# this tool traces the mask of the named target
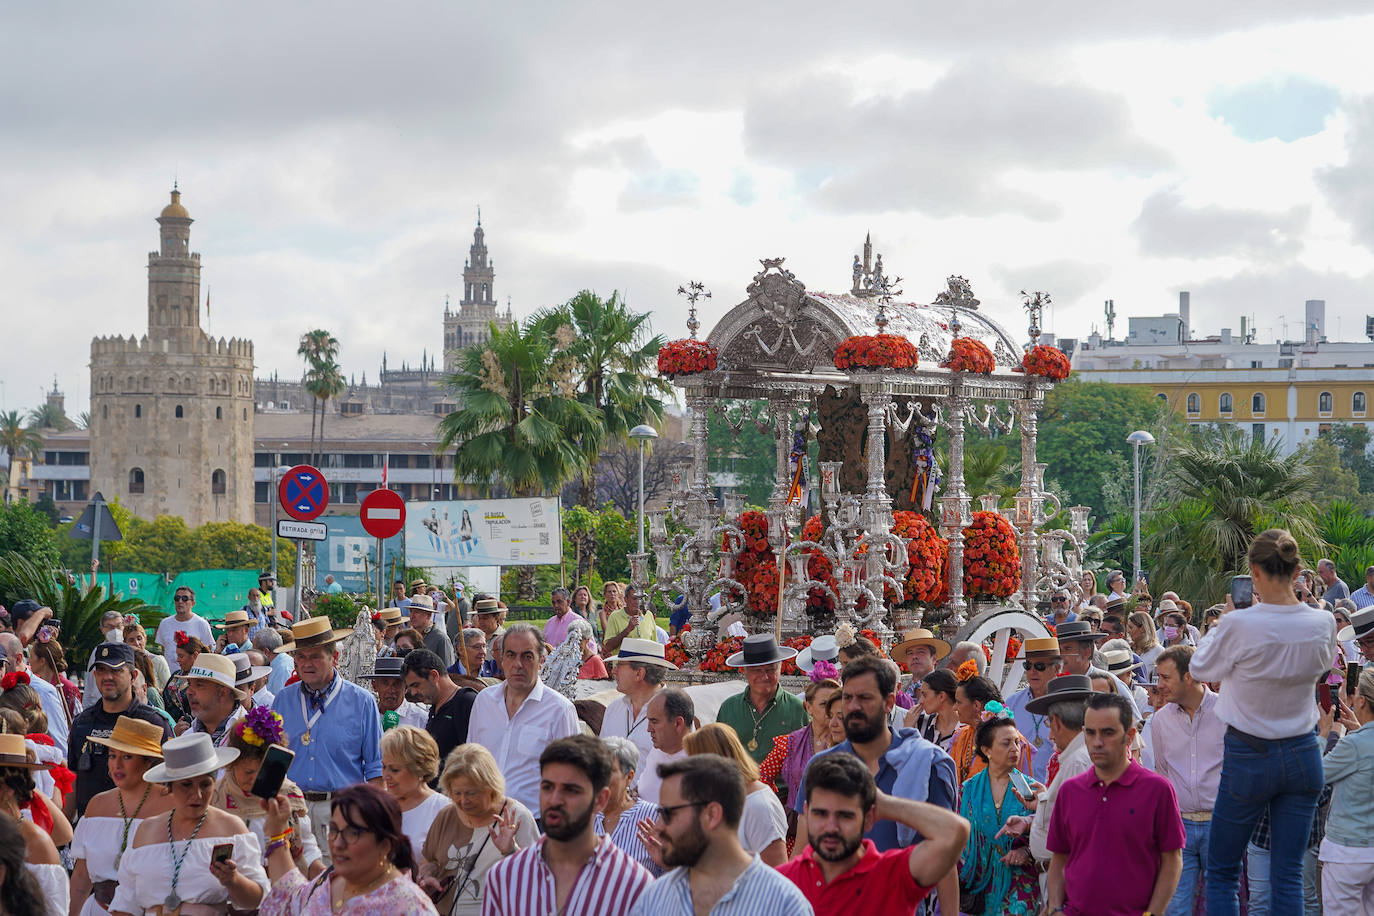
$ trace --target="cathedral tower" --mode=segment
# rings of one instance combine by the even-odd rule
[[[170,202],[158,216],[160,249],[148,255],[147,332],[142,336],[95,338],[91,346],[91,399],[90,430],[92,487],[147,520],[163,514],[181,516],[190,527],[213,521],[253,522],[253,344],[248,339],[212,339],[200,325],[200,254],[189,252],[191,218],[174,187]]]
[[[494,263],[489,260],[479,209],[477,224],[463,273],[464,293],[457,311],[452,311],[446,306],[444,317],[444,372],[455,371],[456,351],[488,340],[490,323],[495,322],[500,329],[510,324],[511,315],[508,307],[504,313],[498,312],[494,289]]]

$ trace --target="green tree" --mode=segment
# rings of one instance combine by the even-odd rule
[[[1374,564],[1374,519],[1367,515],[1361,506],[1346,500],[1335,500],[1324,507],[1318,519],[1321,536],[1329,545],[1328,555],[1336,564],[1340,578],[1356,587],[1365,580],[1365,569]]]
[[[14,553],[42,567],[54,567],[59,558],[55,534],[49,523],[48,517],[27,503],[21,501],[8,506],[0,507],[0,553]]]
[[[734,481],[727,488],[743,494],[750,505],[766,505],[772,492],[776,470],[776,443],[765,422],[762,432],[753,421],[767,417],[767,401],[745,401],[741,406],[745,418],[738,430],[716,411],[708,413],[707,455],[709,473],[714,478]]]
[[[578,400],[568,383],[570,355],[552,338],[531,324],[513,323],[504,329],[492,325],[488,341],[460,352],[457,371],[449,376],[446,383],[463,407],[443,417],[439,424],[441,449],[453,448],[454,479],[460,483],[474,483],[486,492],[499,485],[518,498],[555,493],[584,470],[588,459],[580,444],[600,418],[599,412]],[[534,595],[535,574],[532,568],[522,566],[517,598],[525,602]]]
[[[48,518],[50,527],[56,528],[60,518],[60,512],[55,502],[49,494],[43,493],[34,504],[34,509]]]
[[[1371,434],[1369,428],[1363,424],[1340,423],[1333,426],[1322,438],[1332,443],[1338,451],[1342,465],[1351,471],[1356,475],[1360,491],[1368,495],[1374,495],[1374,459],[1369,453]]]
[[[1324,506],[1337,499],[1345,500],[1358,505],[1368,505],[1370,500],[1361,494],[1359,479],[1355,471],[1351,470],[1344,461],[1336,445],[1329,438],[1323,437],[1304,444],[1298,449],[1303,452],[1316,478],[1315,500],[1319,506]]]
[[[1150,515],[1148,534],[1143,533],[1157,573],[1151,587],[1176,590],[1194,603],[1222,600],[1230,577],[1245,571],[1247,549],[1257,533],[1269,527],[1287,528],[1297,540],[1304,556],[1319,556],[1325,548],[1315,510],[1317,476],[1311,467],[1309,454],[1301,451],[1285,456],[1276,441],[1255,442],[1236,429],[1228,429],[1207,440],[1189,441],[1173,455],[1168,486],[1171,498],[1164,508]]]
[[[23,418],[17,410],[0,412],[0,448],[4,449],[9,457],[4,498],[8,502],[10,488],[14,483],[13,476],[17,459],[26,457],[33,458],[37,456],[41,448],[41,440],[35,431],[25,426]]]
[[[315,448],[315,420],[319,397],[311,387],[319,377],[319,369],[323,364],[337,360],[339,345],[337,340],[329,331],[322,329],[314,329],[303,334],[299,341],[297,354],[305,360],[305,371],[302,378],[303,386],[312,396],[312,416],[311,447],[312,459]]]
[[[73,428],[73,423],[57,405],[49,400],[29,411],[27,420],[30,428],[36,430],[54,430],[63,431]]]
[[[328,402],[342,394],[346,388],[346,381],[338,364],[330,358],[318,364],[308,372],[305,382],[306,389],[311,392],[313,400],[318,402],[320,409],[318,444],[312,455],[312,463],[318,464],[323,450],[325,418],[328,408]]]
[[[541,332],[550,336],[571,357],[563,364],[573,375],[568,381],[582,403],[599,416],[599,422],[589,425],[578,441],[585,457],[578,484],[578,505],[591,510],[597,506],[598,457],[610,447],[628,441],[628,431],[639,424],[660,425],[663,413],[662,397],[671,392],[671,384],[653,373],[657,354],[664,341],[661,335],[650,336],[647,313],[635,314],[629,310],[617,290],[606,300],[589,290],[582,290],[564,305],[535,315],[531,323]],[[586,575],[594,560],[597,547],[594,530],[581,532],[578,553],[578,580]]]

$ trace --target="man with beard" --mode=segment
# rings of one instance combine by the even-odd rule
[[[662,781],[659,813],[649,838],[660,847],[662,863],[671,870],[652,883],[631,911],[632,916],[694,916],[698,913],[709,913],[713,916],[811,916],[813,910],[795,884],[744,850],[738,839],[738,827],[745,801],[746,787],[737,764],[713,753],[691,756],[660,765],[657,772]]]
[[[828,754],[847,752],[863,760],[881,792],[905,799],[929,803],[953,811],[957,808],[958,788],[954,759],[911,728],[892,729],[888,720],[894,706],[898,674],[884,659],[867,655],[847,664],[842,673],[842,702],[846,740],[814,756],[807,769]],[[911,845],[922,837],[909,825],[877,817],[864,835],[882,852]],[[943,913],[958,913],[958,873],[953,869],[938,881],[938,898]],[[806,818],[798,819],[796,842],[804,845],[807,840]],[[799,793],[795,807],[799,815],[804,814],[805,796]]]
[[[897,798],[878,791],[871,773],[861,760],[849,753],[829,754],[808,769],[805,781],[805,816],[811,841],[804,851],[777,869],[803,892],[819,916],[834,916],[855,912],[877,916],[907,916],[957,864],[970,832],[970,824],[957,814],[934,805]],[[898,848],[880,852],[864,834],[880,818],[907,825],[926,839],[908,848]]]
[[[608,747],[592,736],[577,735],[553,741],[541,753],[539,798],[544,834],[534,845],[501,860],[489,871],[483,896],[482,916],[501,916],[532,913],[556,913],[562,916],[624,916],[653,879],[647,871],[604,836],[597,836],[593,828],[595,814],[603,811],[610,798],[610,778],[615,764]]]

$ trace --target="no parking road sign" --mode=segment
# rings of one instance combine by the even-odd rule
[[[329,503],[329,486],[322,472],[310,465],[297,465],[289,470],[282,478],[279,485],[279,496],[281,505],[288,515],[300,521],[312,521],[325,511]]]
[[[360,508],[361,523],[366,531],[373,536],[380,539],[391,538],[402,531],[405,520],[405,505],[403,499],[394,491],[387,489],[371,491],[364,499]]]

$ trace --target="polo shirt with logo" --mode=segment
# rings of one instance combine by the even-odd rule
[[[1046,841],[1050,853],[1068,854],[1065,871],[1066,907],[1067,913],[1100,916],[1138,916],[1148,908],[1163,853],[1184,849],[1185,835],[1172,782],[1131,761],[1118,779],[1105,786],[1093,768],[1063,783],[1058,790]]]
[[[909,916],[933,888],[920,886],[911,875],[909,863],[911,850],[908,846],[880,852],[871,839],[864,839],[862,854],[854,866],[827,884],[809,846],[799,855],[778,867],[777,871],[795,884],[814,908],[816,916],[888,916]]]

